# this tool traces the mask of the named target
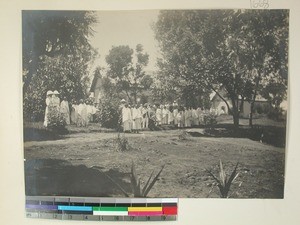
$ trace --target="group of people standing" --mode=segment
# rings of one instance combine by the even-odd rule
[[[53,91],[49,90],[46,95],[46,105],[44,121],[44,127],[48,127],[49,123],[50,111],[61,114],[67,125],[71,124],[75,124],[78,126],[87,126],[89,122],[93,120],[93,116],[96,112],[97,110],[95,106],[93,105],[92,101],[88,99],[88,100],[84,101],[81,99],[78,103],[74,100],[71,106],[71,111],[70,108],[69,103],[66,97],[63,97],[62,101],[61,102],[59,97],[60,93],[57,90]]]
[[[44,125],[46,128],[49,124],[49,114],[51,110],[57,113],[61,113],[62,114],[64,119],[67,124],[70,124],[70,115],[69,104],[66,98],[64,97],[62,101],[60,101],[59,94],[60,93],[56,90],[54,91],[48,90],[46,96],[46,106],[44,120]]]
[[[121,100],[122,116],[122,123],[124,132],[139,132],[140,129],[150,128],[152,131],[155,126],[166,125],[173,125],[180,128],[183,127],[188,127],[197,126],[203,123],[204,116],[207,112],[199,107],[197,108],[180,106],[175,102],[171,104],[160,105],[156,104],[151,105],[146,103],[146,104],[135,105],[131,106],[123,99]]]
[[[74,124],[75,124],[80,127],[84,127],[88,125],[90,123],[88,122],[93,122],[93,116],[96,114],[97,110],[97,109],[93,104],[92,100],[88,99],[85,100],[81,99],[78,102],[74,100],[72,103],[71,118],[71,123]]]

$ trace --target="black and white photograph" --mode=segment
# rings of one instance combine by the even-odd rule
[[[23,115],[24,165],[25,192],[26,196],[82,196],[86,197],[177,198],[284,199],[288,105],[289,45],[289,9],[204,9],[164,10],[73,11],[69,10],[22,10],[22,75]]]

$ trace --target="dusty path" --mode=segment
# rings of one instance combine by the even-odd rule
[[[212,185],[213,181],[204,169],[212,169],[217,176],[219,159],[223,161],[226,170],[231,170],[235,164],[239,161],[239,177],[232,187],[231,196],[237,198],[279,198],[283,197],[284,149],[275,147],[248,139],[232,138],[189,137],[185,140],[179,140],[180,130],[169,130],[167,131],[146,131],[140,134],[125,134],[132,149],[125,151],[117,151],[115,146],[117,133],[79,133],[67,135],[65,139],[39,142],[28,142],[24,143],[26,163],[35,160],[62,160],[52,162],[51,166],[62,166],[61,170],[68,168],[70,171],[59,178],[63,180],[65,176],[73,178],[69,181],[78,184],[87,183],[86,189],[92,189],[95,184],[99,185],[106,183],[107,190],[115,185],[99,174],[107,173],[111,176],[115,176],[118,183],[130,192],[129,175],[131,163],[135,162],[137,172],[144,183],[152,171],[158,171],[162,165],[166,165],[159,180],[148,195],[152,197],[218,197],[218,189]],[[46,189],[47,181],[39,183],[40,192],[44,194],[58,192],[58,188]],[[38,176],[43,166],[36,171],[29,166],[27,171],[33,176]],[[113,188],[113,193],[107,192],[107,196],[122,196],[118,189]],[[69,193],[66,187],[60,186],[59,194]],[[92,192],[96,195],[105,195],[105,193],[92,190],[86,190],[88,194]],[[49,172],[42,175],[46,180],[52,178],[53,174]],[[70,193],[77,195],[82,193],[79,185],[77,189]],[[77,172],[82,171],[82,176],[73,176],[72,170]],[[202,129],[189,129],[193,132],[202,132]],[[84,171],[92,176],[85,176]],[[29,188],[30,178],[27,183]],[[62,172],[58,169],[57,174]]]

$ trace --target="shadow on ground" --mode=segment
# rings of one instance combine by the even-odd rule
[[[248,138],[255,141],[260,141],[264,143],[272,145],[278,147],[285,147],[286,141],[286,128],[284,127],[256,125],[251,128],[250,126],[240,126],[238,130],[235,130],[233,125],[229,124],[221,124],[217,125],[213,126],[215,127],[205,129],[204,134],[213,137],[225,137],[244,138]]]
[[[65,160],[43,159],[25,160],[25,191],[26,195],[39,195],[46,196],[44,195],[71,196],[96,197],[107,197],[119,195],[122,196],[122,192],[108,179],[106,175],[111,177],[129,194],[131,189],[130,183],[125,182],[123,178],[128,176],[128,174],[122,173],[116,170],[110,170],[106,172],[102,172],[94,168],[87,168],[86,166],[82,165],[75,166]]]

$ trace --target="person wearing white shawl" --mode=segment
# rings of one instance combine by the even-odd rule
[[[47,127],[48,125],[48,118],[49,106],[51,105],[52,97],[53,92],[50,90],[48,92],[47,90],[46,99],[46,106],[44,120],[44,126]]]

